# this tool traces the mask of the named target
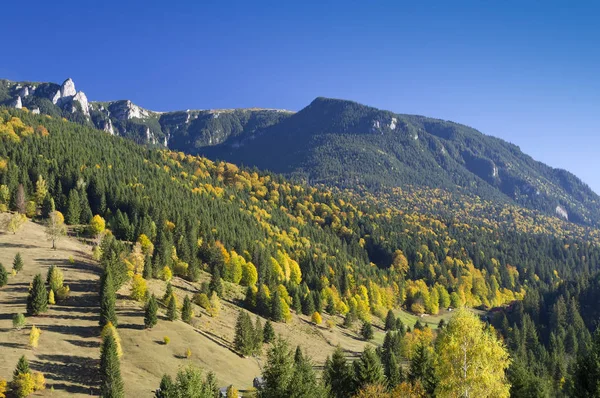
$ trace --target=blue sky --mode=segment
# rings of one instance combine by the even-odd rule
[[[157,5],[151,1],[105,1],[100,2],[62,1],[29,1],[25,10],[18,2],[3,3],[3,48],[0,54],[0,77],[15,80],[62,82],[68,76],[93,100],[130,99],[141,106],[155,110],[245,107],[269,107],[299,110],[317,96],[345,98],[401,113],[412,113],[456,121],[517,144],[525,152],[550,165],[572,171],[600,193],[600,87],[600,23],[600,3],[589,1],[572,2],[560,1],[304,1],[300,2],[172,1]]]

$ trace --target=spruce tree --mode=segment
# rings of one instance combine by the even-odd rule
[[[50,195],[46,195],[46,196],[43,201],[41,209],[43,218],[48,218],[51,212],[55,211],[55,204],[54,200]]]
[[[359,390],[369,384],[382,384],[385,380],[385,376],[383,367],[376,353],[371,347],[367,346],[359,359],[355,360],[353,364],[354,368],[355,389]]]
[[[169,301],[173,294],[173,289],[171,284],[169,281],[166,286],[166,289],[164,294],[162,300],[165,305],[168,305],[168,299]]]
[[[275,322],[279,322],[283,321],[284,317],[283,316],[283,307],[282,307],[280,294],[277,290],[272,298],[271,311],[270,310],[271,316],[271,317]]]
[[[396,357],[396,355],[392,352],[389,357],[387,365],[385,370],[385,374],[387,379],[389,389],[395,389],[393,388],[404,381],[402,368]]]
[[[396,319],[394,314],[392,310],[390,309],[387,314],[385,322],[385,329],[386,331],[390,331],[394,329],[396,325]]]
[[[258,398],[267,398],[290,397],[289,388],[294,372],[294,365],[293,358],[289,349],[289,344],[284,340],[280,338],[274,342],[267,355],[267,362],[264,367],[263,372],[264,385],[259,390]]]
[[[209,285],[209,293],[215,292],[219,297],[221,297],[223,293],[223,286],[222,282],[218,268],[214,267],[213,271]]]
[[[325,397],[326,395],[324,388],[318,380],[313,366],[309,358],[306,358],[303,354],[299,346],[298,345],[294,357],[294,369],[291,380],[287,389],[287,397],[320,398]]]
[[[44,282],[43,282],[41,274],[37,274],[34,278],[32,287],[29,293],[27,300],[27,313],[30,315],[38,315],[47,311],[48,303],[48,294]]]
[[[177,393],[175,390],[175,386],[172,379],[169,375],[166,374],[162,377],[158,391],[157,390],[155,394],[155,398],[175,398]]]
[[[432,355],[430,352],[428,347],[421,343],[419,343],[415,349],[410,365],[408,378],[411,382],[420,381],[420,382],[428,393],[432,394],[435,389],[436,384],[433,363]]]
[[[369,322],[364,322],[361,329],[361,334],[364,339],[368,341],[369,340],[373,339],[374,335],[373,329],[371,323]]]
[[[401,319],[397,317],[396,322],[395,329],[399,332],[401,336],[404,336],[406,333],[406,328]]]
[[[255,345],[255,340],[254,329],[250,318],[248,314],[244,311],[240,309],[236,323],[235,331],[234,344],[236,350],[245,356],[250,355],[253,353]]]
[[[191,300],[190,301],[189,295],[186,295],[184,299],[181,313],[181,317],[184,322],[189,323],[190,323],[193,315],[193,312]]]
[[[100,313],[100,318],[99,322],[101,327],[104,327],[109,321],[116,327],[118,321],[115,308],[116,300],[116,295],[113,283],[112,272],[110,268],[106,268],[103,273],[103,277],[101,281]]]
[[[117,344],[112,333],[107,333],[103,339],[101,350],[100,367],[100,378],[101,382],[100,389],[100,395],[104,398],[120,398],[125,397],[123,381],[121,377],[120,366],[120,362],[117,351]]]
[[[324,365],[323,380],[325,385],[329,387],[332,397],[339,398],[345,398],[352,395],[353,373],[351,368],[345,358],[342,348],[338,345],[334,351],[331,357],[328,357]]]
[[[173,293],[168,301],[167,312],[167,319],[170,321],[174,321],[178,319],[177,308],[175,296],[174,297]]]
[[[151,257],[149,254],[145,256],[144,263],[143,274],[143,278],[147,280],[151,279],[153,277],[153,273]]]
[[[8,273],[7,271],[1,263],[0,264],[0,288],[4,286],[8,283]]]
[[[594,334],[592,345],[586,355],[580,357],[575,364],[573,375],[573,383],[571,394],[574,397],[596,397],[600,396],[600,328],[598,328]]]
[[[13,379],[17,377],[19,374],[23,374],[30,373],[30,369],[28,361],[24,355],[22,355],[19,359],[19,360],[15,369],[13,373]]]
[[[17,253],[14,258],[13,263],[13,268],[17,273],[21,271],[22,270],[24,265],[22,257],[20,253]]]
[[[158,306],[156,300],[155,294],[152,294],[149,299],[146,305],[145,309],[144,324],[146,328],[150,329],[157,324],[157,316]]]
[[[66,223],[70,225],[74,225],[79,224],[81,215],[81,200],[78,193],[76,189],[72,189],[69,194],[68,199],[67,206],[67,210],[65,215],[65,219]]]
[[[263,341],[268,344],[274,341],[275,337],[275,333],[274,329],[270,320],[267,320],[263,329]]]
[[[307,316],[311,316],[315,311],[315,308],[313,296],[310,293],[305,296],[303,303],[302,301],[302,313]]]

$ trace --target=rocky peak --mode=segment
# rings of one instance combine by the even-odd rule
[[[76,91],[74,81],[70,78],[69,78],[63,82],[60,89],[60,93],[61,97],[69,97],[74,96],[76,95]]]
[[[141,119],[146,118],[150,115],[149,111],[136,105],[129,100],[122,101],[118,101],[114,102],[109,105],[109,109],[111,116],[120,120],[126,120],[130,119],[137,118]]]
[[[90,116],[89,109],[89,105],[88,100],[85,94],[81,91],[78,91],[73,97],[73,101],[76,101],[80,103],[82,111],[86,116]]]
[[[17,98],[13,101],[12,106],[13,107],[17,109],[22,109],[22,103],[21,96],[17,96]]]

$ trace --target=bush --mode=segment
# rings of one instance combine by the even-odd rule
[[[368,341],[369,340],[373,339],[374,335],[373,329],[371,323],[367,322],[364,322],[362,327],[361,330],[361,334],[364,339]]]
[[[41,330],[34,325],[33,325],[30,332],[29,339],[29,346],[32,348],[37,348],[39,343],[39,339],[41,334]]]
[[[13,327],[17,329],[18,330],[22,329],[26,324],[26,319],[24,315],[22,314],[15,314],[13,317],[12,321]]]
[[[16,376],[13,381],[12,389],[16,397],[20,398],[24,398],[32,394],[35,390],[35,382],[32,375],[29,373],[21,373]]]
[[[56,299],[60,300],[58,301],[63,301],[68,299],[70,296],[70,290],[69,286],[61,286],[63,287],[59,288],[55,295]]]
[[[186,358],[188,358],[188,359],[192,356],[192,352],[190,348],[187,348],[185,354]]]
[[[70,264],[75,264],[75,260],[73,256],[69,256],[69,259],[68,260]]]
[[[315,312],[312,314],[311,321],[316,325],[318,325],[322,323],[322,318],[319,312]]]
[[[193,302],[199,306],[204,309],[206,309],[210,307],[210,302],[208,296],[204,293],[198,293],[193,296]]]
[[[170,342],[170,338],[168,336],[164,336],[163,339],[163,341],[164,345],[168,345]]]
[[[145,279],[139,274],[135,274],[132,279],[131,298],[137,301],[143,301],[146,299],[147,289],[147,284]]]

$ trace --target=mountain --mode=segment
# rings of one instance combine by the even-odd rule
[[[391,187],[411,185],[470,193],[500,203],[514,203],[584,225],[600,226],[600,198],[582,181],[567,171],[550,167],[523,153],[517,146],[457,123],[420,116],[398,114],[345,100],[318,98],[299,112],[271,109],[192,110],[169,112],[155,112],[140,107],[127,100],[107,102],[88,102],[84,93],[76,90],[72,80],[68,79],[62,84],[0,81],[0,104],[17,107],[27,107],[33,112],[59,116],[143,143],[164,146],[170,149],[273,171],[316,183],[355,188],[362,187],[374,192],[381,192]]]

